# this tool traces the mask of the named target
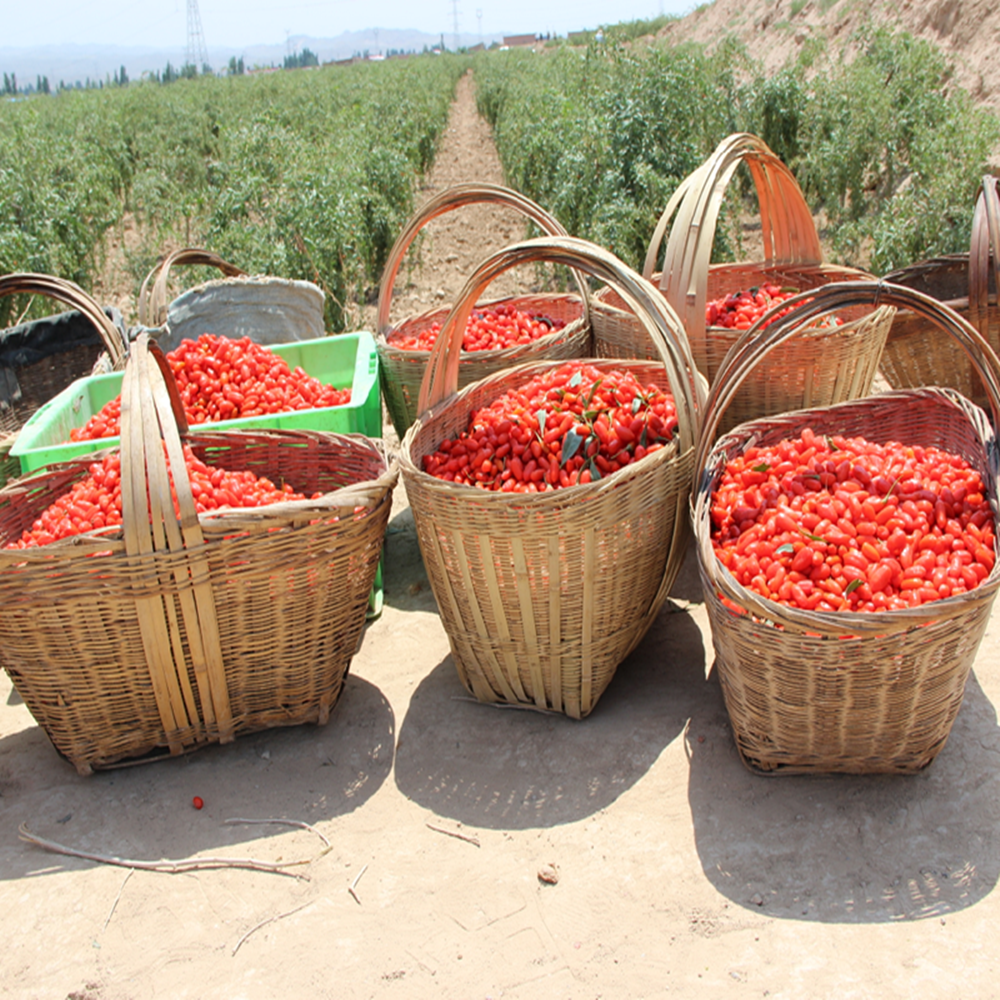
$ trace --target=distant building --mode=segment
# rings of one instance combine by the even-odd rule
[[[520,34],[512,36],[504,36],[503,45],[509,47],[521,47],[532,46],[538,41],[538,37],[534,34]]]

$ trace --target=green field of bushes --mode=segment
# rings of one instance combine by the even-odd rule
[[[210,76],[32,96],[0,107],[0,272],[36,271],[60,275],[89,288],[101,266],[108,235],[130,218],[141,238],[128,254],[128,268],[136,288],[165,245],[203,245],[251,271],[315,281],[326,291],[329,329],[344,329],[353,303],[369,298],[397,232],[412,212],[419,178],[432,164],[458,78],[474,68],[479,109],[492,127],[508,183],[549,209],[573,234],[593,239],[639,268],[656,220],[677,184],[731,131],[758,133],[794,171],[814,209],[825,212],[827,242],[838,262],[864,264],[878,274],[930,255],[967,250],[974,194],[1000,136],[1000,121],[952,85],[950,67],[934,47],[904,35],[872,33],[853,62],[815,61],[815,51],[771,76],[739,44],[728,40],[710,55],[701,47],[639,47],[608,32],[609,41],[549,46],[544,50],[452,54],[223,78]],[[739,254],[738,236],[722,237],[715,248],[718,259]],[[16,304],[0,299],[0,322],[11,320]],[[728,205],[730,217],[755,210],[752,202]]]

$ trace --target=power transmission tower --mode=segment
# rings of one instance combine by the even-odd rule
[[[201,72],[208,64],[208,58],[202,25],[197,0],[187,0],[187,36],[186,59],[187,64],[195,67]]]
[[[459,49],[459,19],[458,0],[451,0],[453,11],[453,25],[454,47],[455,52]]]

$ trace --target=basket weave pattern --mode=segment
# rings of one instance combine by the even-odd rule
[[[957,344],[934,335],[934,327],[920,314],[899,310],[893,320],[883,353],[880,370],[892,386],[898,388],[913,388],[928,385],[949,386],[980,405],[985,401],[981,384],[968,362],[968,358]],[[969,319],[968,286],[968,255],[962,254],[931,259],[887,275],[886,280],[921,291],[945,303],[965,319]],[[996,309],[995,304],[990,310],[986,336],[991,345],[1000,345],[1000,310]],[[990,292],[995,296],[995,287],[991,281]]]
[[[711,494],[728,460],[753,444],[765,446],[798,435],[807,425],[816,433],[937,446],[964,457],[981,474],[996,511],[998,459],[989,422],[982,411],[950,390],[927,388],[879,395],[826,408],[795,412],[744,423],[711,446],[704,438],[696,466],[698,484],[692,506],[701,578],[712,631],[718,672],[737,746],[746,766],[763,773],[910,773],[926,767],[945,744],[962,700],[966,679],[987,625],[1000,580],[1000,561],[982,584],[973,591],[916,608],[873,614],[808,612],[767,600],[741,586],[716,558],[711,543]],[[914,306],[959,329],[962,320],[942,307],[927,310],[930,300],[891,286],[864,293],[861,282],[827,289],[827,306],[868,295]],[[723,401],[748,368],[734,360],[724,374]],[[718,416],[719,398],[713,390],[706,419],[707,433]],[[796,321],[777,321],[768,338],[779,340]],[[982,365],[990,365],[984,344],[972,342]],[[738,347],[750,359],[753,350],[746,337]],[[976,337],[967,324],[959,333]]]
[[[422,552],[461,681],[476,698],[556,711],[578,718],[590,713],[624,656],[639,642],[656,616],[680,567],[688,526],[684,508],[690,487],[699,402],[697,378],[679,323],[652,288],[605,251],[584,241],[565,238],[533,240],[508,248],[483,263],[469,281],[435,345],[421,391],[434,403],[406,433],[400,462]],[[644,298],[635,300],[661,349],[661,362],[592,362],[605,370],[628,368],[644,383],[654,382],[674,395],[679,421],[677,436],[667,447],[599,481],[536,495],[494,493],[445,482],[422,472],[422,458],[465,429],[471,412],[559,363],[550,361],[521,365],[472,384],[456,394],[458,344],[470,309],[488,282],[510,266],[541,258],[620,282]]]
[[[687,492],[693,472],[693,450],[681,454],[676,441],[640,463],[598,483],[526,498],[494,494],[452,485],[418,471],[423,456],[434,452],[443,438],[458,436],[467,426],[469,413],[552,366],[531,364],[476,382],[453,401],[427,413],[414,428],[403,472],[427,569],[463,685],[480,700],[519,703],[560,711],[578,719],[590,712],[624,658],[646,630],[662,601],[654,601],[665,573],[673,539],[685,527],[683,515],[668,500]],[[643,385],[652,383],[670,391],[662,364],[634,362],[596,362],[604,370],[631,370]]]
[[[143,454],[144,465],[132,459],[136,422],[123,435],[123,502],[128,482],[138,503],[145,492],[153,510],[144,542],[140,514],[126,510],[122,529],[93,532],[36,549],[0,552],[0,589],[6,612],[0,621],[2,660],[23,700],[59,750],[81,773],[151,753],[173,753],[273,726],[326,721],[338,697],[364,621],[396,478],[378,444],[360,436],[294,431],[198,433],[186,439],[205,462],[229,469],[247,469],[320,499],[195,515],[185,476],[175,477],[182,519],[159,523],[156,511],[172,513],[165,464],[159,468],[155,441]],[[55,497],[89,474],[94,455],[28,477],[0,492],[0,541],[15,539]],[[123,393],[133,392],[130,364]],[[370,508],[364,517],[353,517],[355,506]],[[167,431],[167,449],[180,449]],[[154,391],[162,416],[162,392]]]
[[[973,215],[973,230],[969,253],[947,255],[916,263],[888,274],[884,280],[923,292],[945,303],[980,332],[994,352],[1000,352],[1000,304],[998,298],[1000,276],[1000,202],[996,178],[989,176],[983,178]],[[986,400],[982,383],[971,366],[968,357],[954,341],[940,337],[934,325],[924,316],[910,311],[899,311],[891,325],[883,354],[882,372],[895,388],[911,388],[927,385],[952,387],[981,406]]]

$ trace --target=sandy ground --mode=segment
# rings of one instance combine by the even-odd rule
[[[954,80],[978,104],[1000,112],[1000,65],[995,57],[997,39],[1000,34],[1000,11],[992,0],[847,0],[804,2],[800,0],[717,0],[691,7],[688,14],[664,27],[658,35],[672,43],[695,42],[711,48],[731,34],[746,44],[755,59],[760,59],[769,73],[796,61],[805,48],[810,48],[816,69],[825,65],[825,56],[832,61],[852,58],[859,48],[861,34],[873,26],[905,31],[938,47],[952,65]]]
[[[713,666],[711,636],[691,553],[661,615],[586,721],[478,705],[460,686],[416,543],[413,521],[400,486],[387,536],[385,610],[366,628],[341,700],[327,726],[274,730],[171,760],[82,777],[58,756],[3,675],[0,695],[0,997],[78,1000],[353,998],[572,1000],[659,998],[984,998],[1000,996],[995,929],[1000,918],[1000,740],[995,707],[1000,698],[996,624],[989,627],[949,743],[928,770],[913,777],[758,778],[737,757]],[[216,856],[293,863],[300,877],[229,868],[175,874],[138,870],[49,853],[18,840],[18,826],[83,852],[146,861]],[[431,294],[464,276],[440,269]],[[235,822],[230,819],[294,821],[311,827]]]

